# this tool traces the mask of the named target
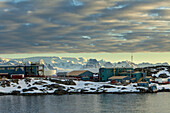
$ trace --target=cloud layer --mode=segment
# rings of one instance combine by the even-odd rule
[[[0,47],[0,53],[45,53],[49,52],[58,53],[73,53],[88,52],[86,53],[95,52],[170,52],[170,15],[170,1],[164,0],[0,0],[0,40],[1,38]]]

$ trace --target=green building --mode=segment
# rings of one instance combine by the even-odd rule
[[[133,80],[130,82],[138,82],[142,80],[146,76],[145,73],[141,72],[134,72],[134,69],[132,68],[100,68],[99,71],[99,81],[102,81],[100,82],[104,81],[108,81],[108,77],[109,78],[113,76],[127,76],[131,78]]]

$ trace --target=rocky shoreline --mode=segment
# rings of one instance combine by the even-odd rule
[[[70,94],[68,95],[75,94],[120,94],[139,93],[154,93],[148,89],[150,88],[142,87],[138,87],[135,83],[127,85],[128,86],[118,85],[112,85],[106,82],[105,83],[97,82],[83,81],[63,80],[48,78],[25,78],[27,79],[18,80],[20,79],[8,80],[4,80],[0,82],[0,95],[21,95],[25,96],[38,95],[61,95]],[[157,92],[170,92],[170,87],[169,83],[168,85],[159,86],[157,83],[158,90],[157,88]]]
[[[78,92],[57,92],[59,91],[52,93],[21,93],[18,91],[14,91],[10,93],[1,93],[0,91],[0,96],[9,95],[25,96],[34,96],[49,95],[66,95],[81,94],[140,94],[153,93],[151,92],[112,92],[114,93],[108,92],[86,92],[82,93]],[[162,90],[155,93],[164,92],[170,92],[170,90]]]

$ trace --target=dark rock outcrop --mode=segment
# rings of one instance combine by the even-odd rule
[[[72,85],[76,85],[76,84],[73,80],[69,80],[63,81],[55,79],[48,79],[52,82],[54,82],[59,84]]]
[[[21,86],[16,87],[19,89],[21,89]]]
[[[46,84],[48,83],[41,81],[37,81],[39,82],[34,82],[33,85],[41,85]]]
[[[20,91],[13,91],[12,90],[11,95],[20,95]]]
[[[55,89],[54,94],[60,95],[69,93],[68,92],[60,89],[57,90],[56,91]]]

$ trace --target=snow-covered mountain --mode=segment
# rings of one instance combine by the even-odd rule
[[[89,59],[85,65],[82,67],[86,69],[87,68],[100,68],[100,66],[99,62],[95,59]]]
[[[103,60],[99,60],[99,63],[101,67],[112,68],[113,67],[113,63],[109,62],[106,61],[102,59]]]
[[[124,67],[131,68],[129,67],[137,68],[138,66],[138,65],[129,61],[121,61],[123,62],[114,63],[113,66],[116,67]]]
[[[149,63],[144,63],[136,64],[129,61],[125,61],[114,63],[109,62],[104,60],[88,59],[82,57],[78,58],[68,57],[57,57],[53,56],[55,57],[34,57],[26,58],[14,59],[4,58],[0,58],[0,65],[24,65],[22,64],[30,65],[32,61],[33,62],[38,62],[45,65],[45,68],[51,69],[55,69],[59,71],[67,71],[78,70],[87,69],[92,71],[97,72],[97,70],[101,67],[111,68],[114,67],[131,67],[135,68],[140,67],[146,67],[162,65],[166,66],[170,64],[166,63],[159,63],[155,64]]]
[[[15,65],[22,64],[22,61],[18,60],[11,59],[7,58],[0,58],[0,65]]]
[[[167,62],[163,63],[158,63],[154,64],[146,62],[147,63],[141,63],[136,66],[141,67],[146,67],[159,66],[163,65],[164,66],[169,66],[169,64]]]

